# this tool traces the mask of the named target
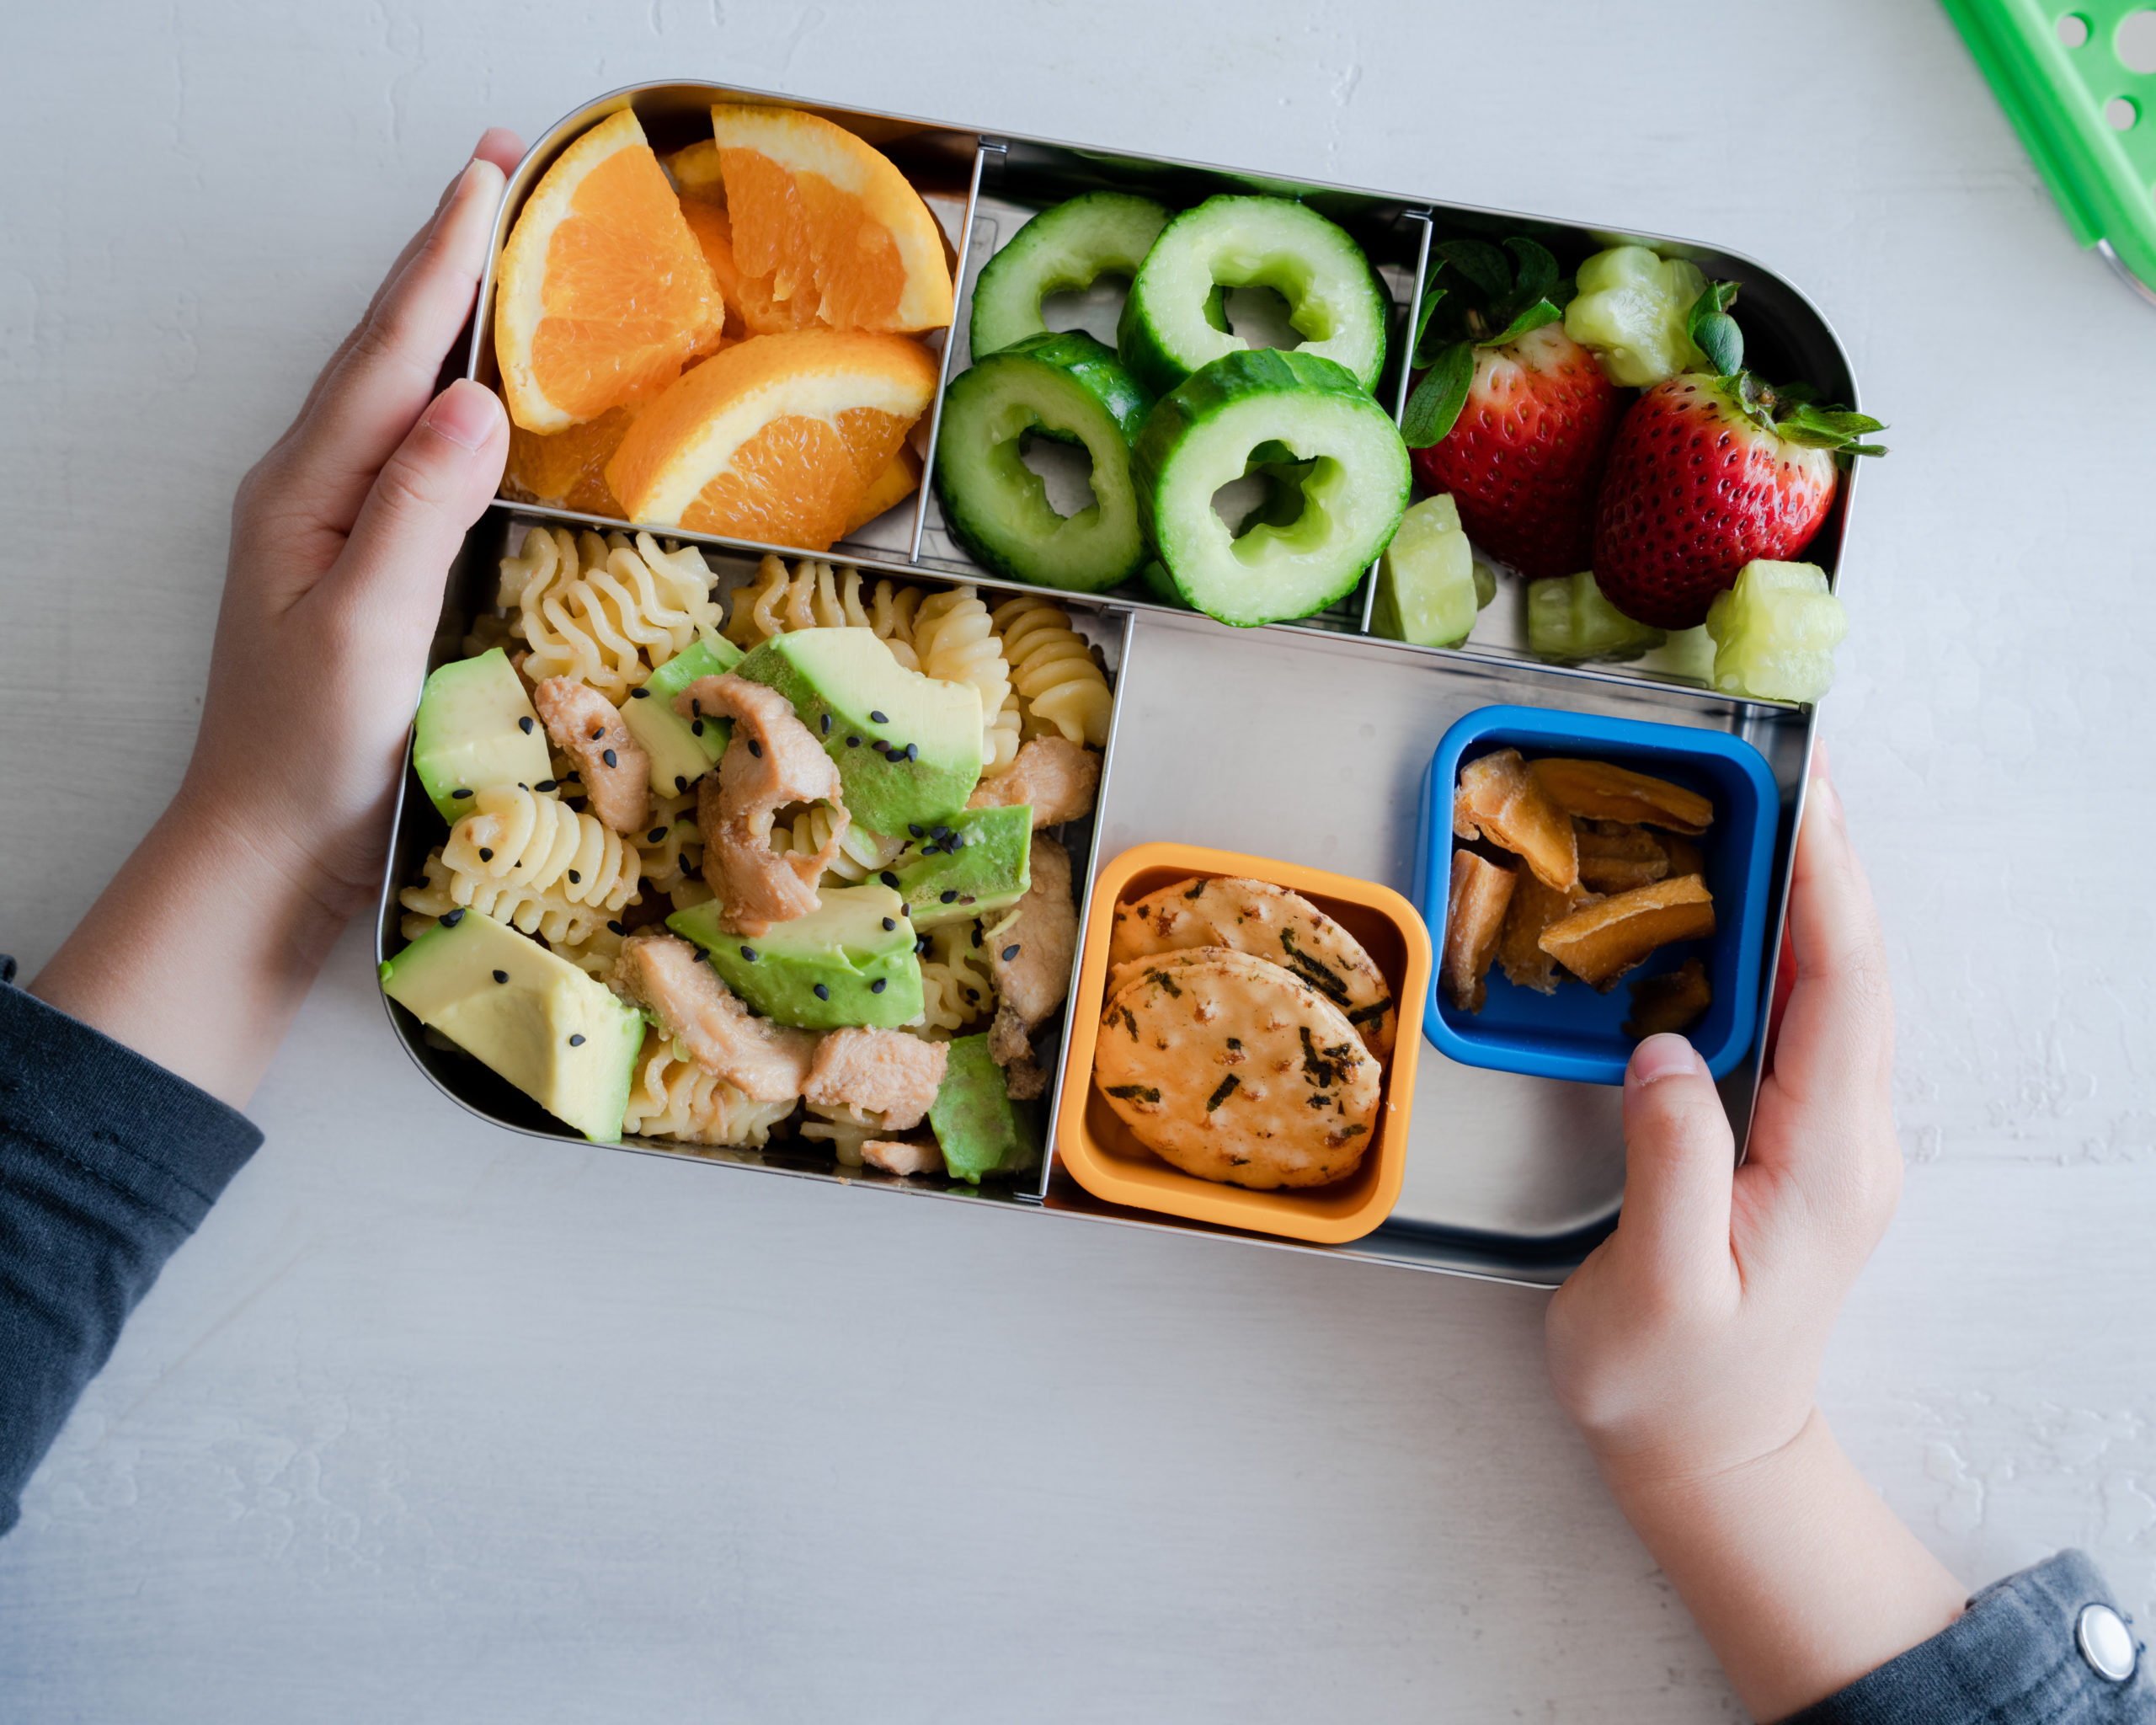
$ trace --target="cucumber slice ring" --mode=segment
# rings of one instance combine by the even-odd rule
[[[1035,215],[981,270],[973,291],[969,329],[970,351],[978,360],[1029,336],[1046,333],[1040,307],[1050,293],[1089,288],[1104,273],[1133,276],[1171,217],[1166,207],[1141,195],[1103,190],[1078,196]]]
[[[1390,419],[1345,367],[1306,351],[1243,350],[1212,360],[1159,402],[1147,421],[1132,458],[1140,503],[1161,561],[1186,601],[1224,623],[1248,626],[1310,616],[1346,595],[1390,541],[1409,499],[1411,465],[1405,445]],[[1276,472],[1283,453],[1309,467],[1300,482],[1303,505],[1294,515],[1267,507],[1235,537],[1212,506],[1214,492],[1257,467]]]
[[[1374,390],[1384,366],[1390,303],[1359,248],[1344,230],[1310,208],[1279,198],[1221,195],[1175,218],[1161,234],[1134,276],[1118,329],[1118,346],[1125,364],[1145,387],[1164,393],[1205,364],[1246,348],[1241,338],[1214,326],[1205,312],[1216,285],[1271,286],[1287,302],[1291,325],[1305,339],[1296,350],[1345,366],[1364,390]]]
[[[1130,465],[1130,446],[1145,422],[1149,400],[1105,345],[1081,331],[1033,335],[977,362],[947,387],[937,451],[936,483],[947,525],[972,555],[992,571],[1035,585],[1090,593],[1113,586],[1135,574],[1146,556]],[[1091,457],[1093,504],[1067,518],[1050,505],[1042,478],[1022,463],[1023,441],[1028,433],[1082,445]]]

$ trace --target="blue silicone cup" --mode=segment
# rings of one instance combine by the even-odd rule
[[[1765,759],[1748,744],[1726,733],[1623,718],[1513,706],[1490,706],[1466,713],[1446,732],[1433,757],[1424,785],[1417,850],[1416,898],[1438,953],[1443,952],[1454,839],[1449,815],[1461,765],[1500,749],[1515,748],[1529,756],[1555,756],[1597,759],[1662,777],[1711,798],[1714,822],[1698,840],[1716,912],[1716,932],[1709,940],[1665,946],[1605,996],[1571,978],[1549,996],[1512,985],[1495,966],[1488,975],[1486,1004],[1479,1014],[1460,1011],[1434,980],[1423,1026],[1428,1040],[1444,1055],[1463,1064],[1540,1076],[1614,1085],[1621,1082],[1634,1043],[1620,1028],[1630,1014],[1630,983],[1676,969],[1690,956],[1702,957],[1709,974],[1713,1004],[1688,1036],[1717,1080],[1736,1067],[1750,1049],[1757,1025],[1764,932],[1780,798]]]

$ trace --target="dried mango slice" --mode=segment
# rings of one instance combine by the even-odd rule
[[[1630,985],[1631,1017],[1621,1027],[1625,1036],[1638,1039],[1662,1033],[1684,1033],[1703,1018],[1713,1001],[1711,990],[1704,964],[1698,958],[1691,958],[1676,972],[1643,980]]]
[[[1700,876],[1687,874],[1613,896],[1573,914],[1543,933],[1541,948],[1583,981],[1604,989],[1663,944],[1712,935],[1716,926],[1712,900]]]
[[[1668,857],[1668,878],[1676,878],[1689,874],[1704,874],[1704,855],[1700,847],[1689,838],[1678,834],[1669,833],[1662,836],[1662,841]]]
[[[1560,980],[1555,959],[1540,948],[1540,937],[1547,929],[1586,905],[1599,901],[1599,895],[1581,888],[1566,894],[1545,886],[1529,872],[1523,872],[1518,877],[1500,936],[1497,956],[1497,963],[1511,983],[1546,995],[1555,993]]]
[[[1472,852],[1460,849],[1454,855],[1440,980],[1459,1009],[1479,1012],[1486,999],[1486,977],[1497,947],[1508,907],[1518,880],[1513,871],[1492,864]]]
[[[1622,823],[1592,820],[1577,823],[1577,835],[1582,884],[1600,894],[1622,893],[1661,880],[1673,873],[1668,852],[1656,836],[1641,825]]]
[[[1602,761],[1554,757],[1536,760],[1531,769],[1547,796],[1568,814],[1586,819],[1642,823],[1694,836],[1706,830],[1713,820],[1713,805],[1707,798],[1668,782]]]
[[[1566,892],[1579,884],[1578,862],[1572,820],[1546,793],[1517,750],[1503,750],[1471,761],[1461,769],[1456,791],[1453,820],[1454,834],[1464,840],[1481,837],[1519,855],[1544,884]]]

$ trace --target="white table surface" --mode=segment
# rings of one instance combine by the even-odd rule
[[[589,95],[639,78],[691,74],[1063,137],[1716,239],[1790,274],[1837,323],[1894,451],[1870,477],[1845,575],[1854,632],[1822,724],[1887,918],[1901,1019],[1904,1208],[1839,1328],[1822,1396],[1847,1444],[1898,1512],[1971,1584],[2079,1542],[2148,1626],[2156,1616],[2156,1167],[2146,645],[2156,611],[2156,316],[2073,245],[1942,12],[1926,0],[1513,5],[867,3],[301,7],[183,2],[30,9],[11,22],[0,248],[0,942],[35,969],[154,816],[190,745],[237,478],[284,422],[400,241],[489,120],[533,135]],[[269,1140],[139,1312],[0,1543],[0,1716],[39,1721],[1098,1718],[1726,1720],[1736,1703],[1685,1614],[1607,1500],[1544,1384],[1540,1294],[1139,1232],[893,1199],[509,1137],[441,1102],[390,1040],[358,930],[341,944],[253,1109]]]

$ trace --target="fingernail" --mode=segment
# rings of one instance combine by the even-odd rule
[[[468,451],[478,451],[489,440],[500,419],[501,408],[491,391],[469,380],[460,380],[440,395],[429,409],[425,417],[429,427]]]
[[[1694,1075],[1700,1069],[1698,1056],[1691,1044],[1681,1035],[1666,1033],[1651,1036],[1639,1044],[1630,1058],[1627,1081],[1641,1087],[1667,1077]]]
[[[1814,777],[1810,783],[1811,807],[1818,810],[1825,819],[1839,823],[1844,819],[1844,809],[1837,791],[1830,780],[1824,777]]]

